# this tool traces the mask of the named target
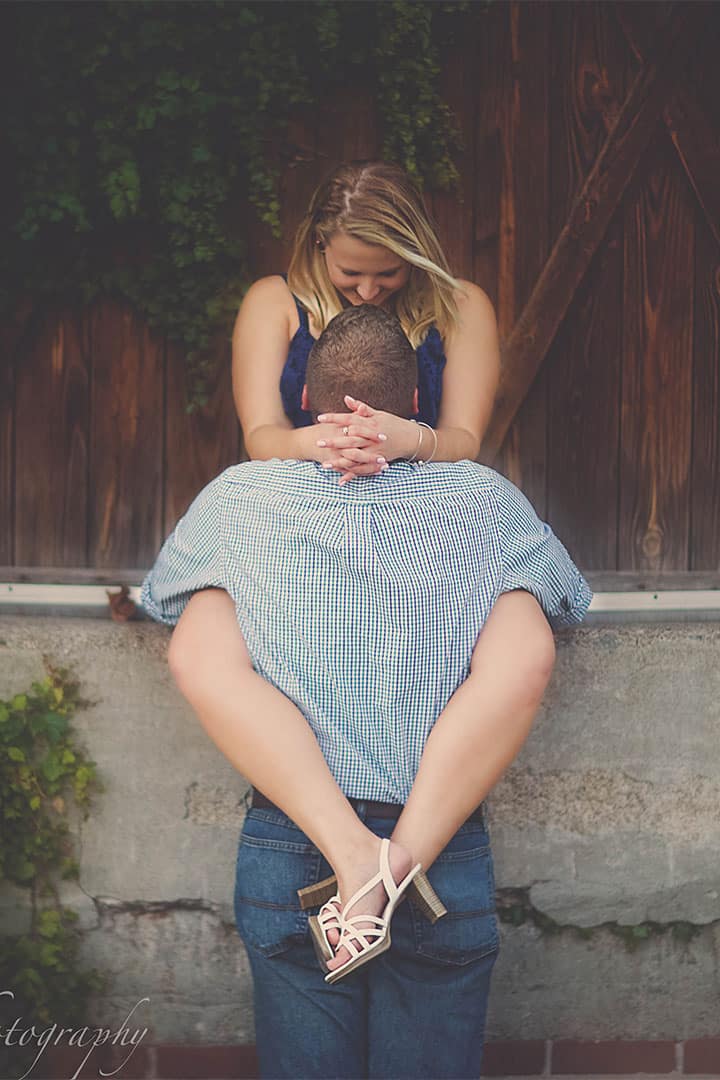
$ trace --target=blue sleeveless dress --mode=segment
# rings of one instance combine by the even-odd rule
[[[299,318],[299,326],[289,345],[288,354],[280,379],[280,390],[283,408],[295,428],[312,425],[311,412],[301,409],[301,396],[305,379],[308,355],[315,341],[310,332],[308,314],[294,296]],[[418,412],[413,418],[436,428],[440,407],[443,370],[446,363],[442,340],[436,327],[432,326],[416,351],[418,370]]]

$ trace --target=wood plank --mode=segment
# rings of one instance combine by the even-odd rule
[[[9,566],[0,566],[0,582],[35,584],[98,584],[110,586],[125,584],[130,586],[140,585],[149,567],[141,568],[110,568],[106,569],[69,567]]]
[[[617,504],[622,305],[622,216],[616,214],[559,331],[546,360],[549,388],[548,476],[548,518],[583,569],[615,567],[617,555]],[[609,6],[600,4],[555,5],[552,41],[551,114],[551,236],[558,236],[576,197],[618,115],[632,77],[632,58],[616,27]]]
[[[705,220],[716,241],[720,244],[720,131],[710,121],[702,109],[681,92],[665,110],[666,125],[677,150],[689,181],[704,212]]]
[[[13,563],[14,536],[15,446],[15,385],[18,366],[23,363],[31,331],[32,309],[30,303],[26,302],[0,326],[0,562]]]
[[[549,132],[548,122],[550,6],[542,0],[530,5],[515,1],[510,4],[510,31],[509,35],[511,80],[501,116],[504,159],[502,205],[503,254],[500,271],[499,292],[499,324],[502,337],[507,337],[531,294],[548,252],[548,154]]]
[[[686,173],[705,215],[706,220],[717,242],[720,243],[720,129],[717,123],[713,123],[694,95],[687,80],[683,79],[663,111],[663,117]],[[624,4],[618,7],[617,13],[628,41],[636,55],[642,60],[647,53],[657,19],[650,8]],[[716,43],[719,36],[720,11],[708,12],[711,18],[710,37],[714,35]]]
[[[556,241],[572,209],[574,201],[618,118],[630,86],[639,66],[619,33],[611,6],[603,3],[574,3],[553,6],[550,106],[551,114],[550,153],[552,198],[551,213],[551,240]]]
[[[331,158],[333,149],[338,154],[337,163],[382,158],[379,120],[374,96],[366,89],[359,91],[355,88],[340,91],[331,106],[331,111],[335,118],[334,130],[328,152]],[[323,146],[323,123],[318,134],[318,145]]]
[[[296,230],[305,214],[314,191],[335,164],[336,149],[330,154],[325,143],[321,147],[318,136],[318,119],[306,110],[298,110],[289,123],[287,141],[283,156],[278,158],[277,164],[281,171],[279,186],[280,214],[282,235],[279,239],[272,236],[268,227],[259,223],[249,208],[246,226],[249,238],[249,262],[252,280],[265,275],[284,273],[287,269]],[[325,136],[337,147],[340,136],[334,129]]]
[[[15,456],[15,561],[22,564],[83,566],[87,564],[87,485],[89,406],[89,359],[85,330],[78,313],[48,308],[17,370]]]
[[[91,447],[90,487],[91,507],[89,547],[90,561],[95,567],[149,565],[153,560],[162,540],[163,386],[164,343],[159,336],[151,333],[143,321],[127,307],[105,299],[93,306],[87,315],[92,358]]]
[[[240,212],[237,226],[239,233],[247,238],[249,283],[261,277],[284,272],[287,268],[292,241],[298,224],[307,207],[307,200],[302,193],[302,178],[315,157],[316,123],[307,110],[298,107],[289,120],[286,140],[273,139],[272,163],[278,174],[278,188],[280,227],[281,236],[275,236],[268,225],[260,221],[256,210],[248,201]]]
[[[487,292],[495,308],[499,310],[499,284],[501,249],[501,199],[504,162],[501,134],[501,118],[511,83],[510,10],[508,4],[493,4],[484,9],[473,72],[476,80],[474,93],[476,121],[474,170],[473,280]],[[510,207],[506,205],[506,212],[503,219],[506,227],[513,222],[507,218]]]
[[[453,274],[462,279],[473,280],[473,234],[474,174],[476,119],[476,73],[473,66],[478,50],[481,23],[475,12],[465,14],[453,40],[447,43],[440,57],[441,76],[440,93],[451,111],[460,135],[461,146],[454,156],[459,175],[457,187],[451,190],[432,192],[431,210],[445,254]]]
[[[215,370],[209,384],[209,397],[207,405],[189,414],[187,410],[187,389],[183,352],[178,348],[170,345],[167,350],[166,379],[164,498],[163,533],[167,534],[201,489],[226,467],[239,461],[241,452],[240,430],[233,401],[231,379],[231,346],[229,341],[218,340],[212,351],[215,358]]]
[[[691,491],[692,530],[691,535],[690,568],[695,571],[720,570],[720,247],[704,225],[704,221],[698,221],[696,235],[695,268],[694,355],[694,415]]]
[[[702,5],[679,5],[657,38],[651,57],[636,78],[615,124],[586,180],[530,299],[517,322],[504,350],[504,372],[494,414],[483,448],[484,460],[495,456],[518,409],[533,382],[578,287],[652,135],[661,112],[702,28]]]
[[[626,203],[623,350],[624,357],[621,424],[619,569],[648,570],[688,570],[690,469],[692,400],[692,336],[695,206],[668,137],[663,131],[643,163],[642,177],[633,186]]]
[[[604,245],[591,265],[548,356],[550,415],[548,447],[548,519],[582,569],[614,568],[617,559],[618,501],[619,390],[621,379],[622,329],[623,231],[620,216],[609,227]]]
[[[588,571],[585,576],[594,592],[631,592],[635,591],[650,592],[659,590],[680,591],[720,590],[720,572],[657,571]]]
[[[499,285],[499,322],[502,339],[526,303],[546,261],[549,249],[549,118],[550,6],[542,0],[530,5],[515,1],[510,5],[511,91],[504,102],[502,137],[505,163],[501,211],[506,219],[501,226],[503,239],[511,235],[512,241],[501,261]],[[509,431],[498,468],[524,491],[542,517],[547,513],[547,378],[542,373],[517,412]]]
[[[15,372],[16,362],[7,339],[10,335],[4,326],[0,330],[0,527],[0,562],[11,563],[14,557],[14,485],[15,463],[14,447],[15,443]]]
[[[720,66],[717,61],[720,50],[720,6],[716,4],[705,4],[706,21],[703,35],[687,73],[687,90],[698,103],[709,118],[715,130],[720,130]]]

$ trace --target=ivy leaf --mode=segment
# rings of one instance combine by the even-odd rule
[[[18,762],[24,762],[26,758],[24,751],[20,748],[16,746],[10,746],[7,751],[8,757],[12,760]]]
[[[56,743],[67,733],[69,725],[69,717],[54,713],[47,712],[42,718],[46,736],[51,743]]]
[[[58,754],[54,751],[50,751],[40,767],[43,774],[48,781],[55,781],[64,771],[63,767],[59,759]]]

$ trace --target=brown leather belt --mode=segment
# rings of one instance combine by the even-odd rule
[[[367,817],[394,820],[398,819],[403,809],[403,805],[361,799],[349,798],[349,802],[357,812],[361,808]],[[253,808],[283,811],[257,789],[253,789],[251,804]],[[465,820],[469,822],[484,822],[484,804],[482,804]]]

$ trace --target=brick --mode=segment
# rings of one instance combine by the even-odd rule
[[[254,1046],[224,1045],[220,1046],[202,1045],[158,1045],[156,1049],[156,1080],[254,1080],[257,1076],[257,1060]]]
[[[630,1041],[584,1042],[572,1040],[563,1040],[553,1043],[551,1062],[551,1075],[584,1074],[604,1073],[608,1075],[616,1075],[638,1073],[662,1073],[675,1071],[675,1044],[670,1041]]]
[[[482,1072],[482,1077],[523,1076],[539,1075],[543,1072],[545,1056],[545,1041],[505,1041],[501,1042],[487,1043],[484,1049]]]
[[[684,1073],[689,1074],[708,1074],[714,1077],[720,1077],[720,1038],[706,1038],[704,1039],[687,1040],[684,1045]]]
[[[132,1053],[126,1065],[118,1072],[114,1072],[122,1062],[127,1059],[132,1047],[117,1047],[98,1047],[92,1051],[86,1063],[77,1075],[77,1080],[98,1080],[100,1069],[113,1075],[114,1080],[145,1080],[150,1074],[149,1056],[146,1047],[138,1046]],[[89,1048],[62,1044],[57,1046],[49,1047],[27,1080],[65,1080],[69,1077],[74,1077]]]

